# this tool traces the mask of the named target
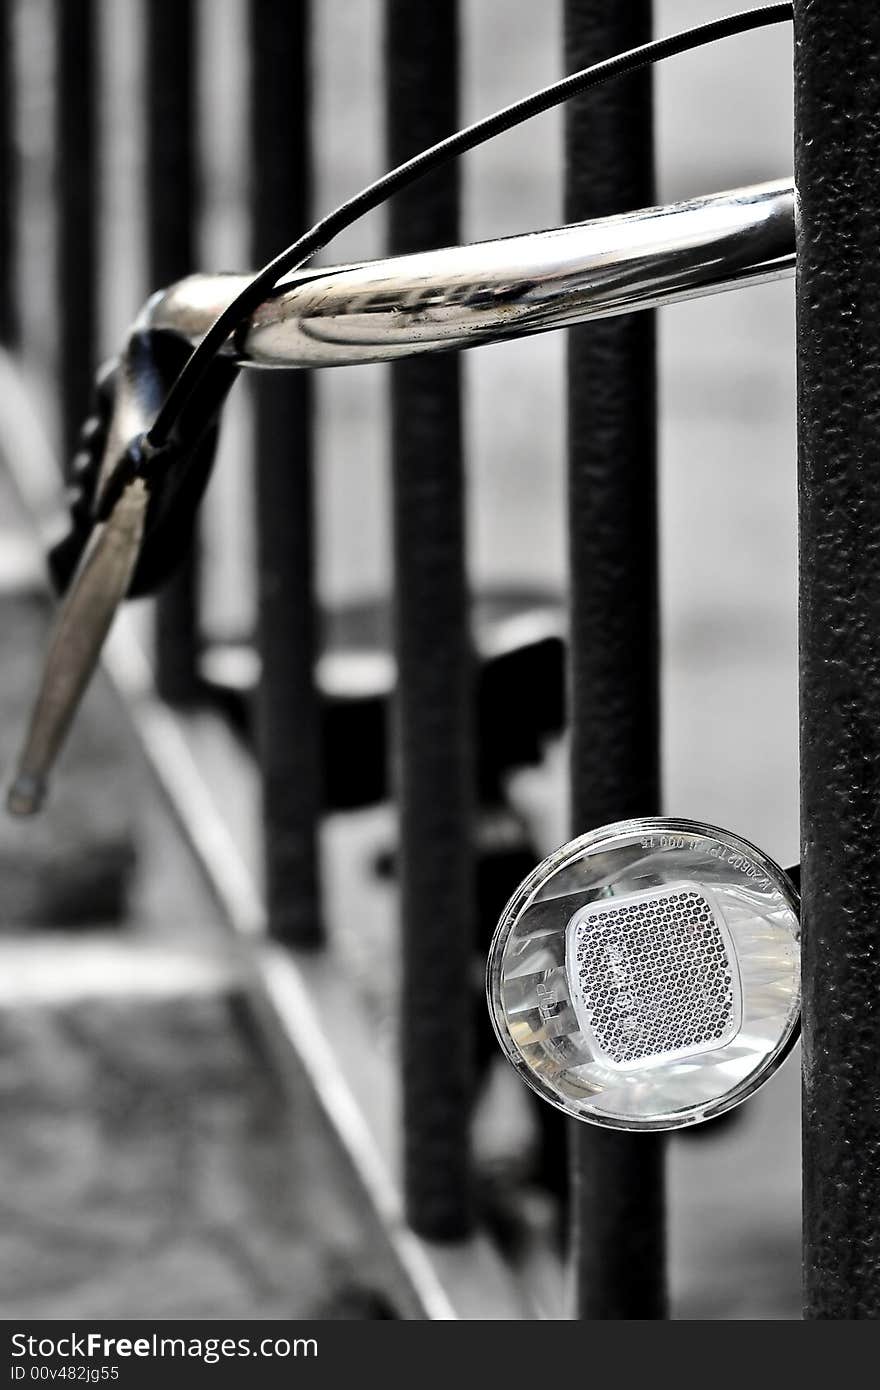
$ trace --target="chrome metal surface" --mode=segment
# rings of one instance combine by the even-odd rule
[[[754,186],[537,233],[344,267],[313,269],[285,278],[228,347],[244,365],[263,367],[314,367],[373,362],[503,340],[784,276],[794,269],[794,190],[791,181]],[[124,562],[109,543],[116,531],[107,527],[99,563],[82,572],[60,618],[23,759],[7,806],[18,815],[36,811],[44,794],[45,781],[118,604],[122,601],[141,538],[128,528]],[[104,486],[133,438],[149,428],[155,405],[135,334],[145,328],[165,330],[196,344],[220,312],[247,283],[248,276],[194,274],[150,298],[120,359],[112,416],[101,466],[100,485]]]
[[[508,339],[791,275],[795,264],[793,183],[789,180],[746,187],[679,203],[520,236],[349,266],[306,270],[284,280],[253,317],[235,349],[242,364],[257,367],[321,367],[380,361]],[[197,343],[217,315],[247,283],[245,275],[197,275],[181,281],[148,301],[138,325],[168,330]]]

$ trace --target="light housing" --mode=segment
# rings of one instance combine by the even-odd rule
[[[488,1006],[502,1048],[521,1076],[542,1097],[574,1117],[603,1126],[627,1130],[667,1131],[708,1120],[742,1102],[775,1071],[797,1039],[800,1011],[798,894],[785,872],[759,849],[728,831],[689,820],[655,817],[612,824],[567,843],[541,863],[512,895],[493,937],[487,969]]]

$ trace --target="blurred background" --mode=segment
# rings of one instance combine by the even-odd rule
[[[311,956],[293,979],[258,960],[229,927],[260,919],[259,793],[248,737],[241,738],[243,663],[220,659],[256,623],[253,391],[242,381],[225,413],[218,468],[206,502],[200,554],[201,633],[222,689],[159,727],[140,684],[136,641],[152,647],[150,604],[134,607],[107,677],[90,694],[44,820],[0,829],[0,1081],[4,1140],[0,1148],[0,1317],[416,1317],[449,1289],[451,1247],[414,1254],[393,1224],[399,1125],[363,1138],[364,1076],[349,1059],[361,1034],[330,1006],[332,988],[362,1013],[393,1112],[398,972],[395,821],[387,785],[368,796],[346,792],[347,760],[378,758],[356,735],[330,774],[342,789],[323,821],[324,914],[333,959],[329,985]],[[787,281],[663,309],[658,315],[664,812],[730,827],[787,865],[797,859],[797,685],[793,287]],[[0,404],[3,678],[0,684],[0,746],[8,768],[34,683],[47,620],[39,547],[21,491],[47,503],[62,446],[59,243],[78,229],[65,221],[59,146],[59,12],[81,9],[78,0],[5,0],[15,211],[11,254],[15,375]],[[676,1318],[799,1316],[799,1077],[796,1057],[733,1121],[670,1141],[668,1167],[671,1308]],[[566,577],[564,335],[554,333],[463,354],[468,577],[475,592],[518,593],[564,620]],[[657,199],[666,202],[791,173],[791,31],[783,26],[662,64],[655,74]],[[329,629],[355,610],[381,614],[391,591],[392,549],[387,368],[368,365],[315,374],[315,556],[318,599]],[[469,1316],[563,1315],[557,1192],[535,1167],[536,1113],[500,1060],[486,1060],[473,1134],[490,1238],[468,1257]],[[91,367],[115,352],[149,291],[144,0],[95,0],[97,312]],[[204,0],[194,5],[197,169],[195,269],[249,268],[253,212],[249,151],[249,7],[248,0]],[[380,0],[325,0],[311,6],[313,210],[323,212],[386,168],[383,104],[383,6]],[[563,73],[560,0],[461,0],[460,120],[466,123]],[[464,159],[462,238],[467,241],[529,231],[562,223],[562,115],[553,111]],[[546,729],[528,766],[504,768],[503,793],[527,865],[569,837],[565,733]],[[174,737],[188,741],[197,773],[180,794],[198,824],[203,784],[223,807],[199,845],[155,774],[156,746],[173,766]],[[327,261],[376,257],[388,245],[382,212],[342,234]],[[717,16],[709,0],[655,0],[655,33],[664,34]],[[316,1006],[302,1027],[284,1022],[312,981]],[[347,1127],[335,1084],[349,1083],[358,1113]]]

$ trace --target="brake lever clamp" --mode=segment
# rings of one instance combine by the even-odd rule
[[[69,489],[70,531],[49,551],[48,564],[56,590],[65,593],[75,573],[94,525],[106,519],[131,477],[142,476],[150,493],[140,553],[126,597],[141,597],[157,592],[171,576],[191,546],[197,512],[214,466],[221,408],[240,370],[230,358],[217,357],[180,418],[171,439],[158,450],[149,446],[148,431],[157,411],[191,351],[190,346],[171,333],[137,327],[119,358],[103,367],[97,375],[91,411],[83,425],[71,469]]]
[[[71,471],[70,530],[48,555],[50,574],[63,598],[50,637],[26,737],[6,804],[12,815],[31,815],[42,806],[49,775],[97,661],[117,608],[124,599],[153,593],[169,578],[189,547],[199,505],[212,470],[216,447],[219,413],[239,368],[223,356],[212,363],[167,442],[159,450],[151,445],[148,430],[190,350],[172,335],[137,327],[120,358],[98,373],[92,410],[83,427]]]

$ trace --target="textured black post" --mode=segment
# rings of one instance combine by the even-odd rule
[[[147,153],[148,273],[151,291],[169,284],[195,269],[197,179],[196,128],[196,18],[193,0],[146,0],[146,131]],[[163,699],[182,704],[192,700],[197,692],[198,626],[198,542],[159,596],[156,605],[156,684]]]
[[[577,833],[632,815],[656,814],[660,808],[660,758],[654,316],[641,313],[571,330],[568,343],[569,526],[571,575],[570,676],[572,749],[571,764],[573,831]],[[572,1123],[574,1242],[578,1314],[585,1318],[659,1318],[665,1311],[663,1154],[661,1140],[649,1135],[627,1136]],[[569,104],[566,117],[566,220],[578,220],[651,204],[653,197],[652,92],[650,74],[641,74],[625,83],[614,83]],[[611,6],[603,0],[565,0],[566,68],[571,71],[647,40],[651,34],[650,0]]]
[[[800,197],[797,298],[800,531],[801,774],[802,808],[805,1312],[809,1318],[877,1318],[880,1314],[880,838],[880,467],[880,107],[880,11],[857,0],[795,3],[796,179]]]
[[[258,702],[258,736],[263,786],[266,868],[270,926],[275,935],[295,945],[316,945],[322,940],[316,843],[321,794],[319,705],[313,676],[316,645],[312,473],[312,391],[308,372],[263,375],[256,382],[256,459],[259,637],[263,671]],[[251,0],[252,124],[253,172],[252,205],[252,246],[255,263],[263,262],[304,231],[310,220],[309,57],[309,4],[304,1]]]
[[[14,267],[17,209],[17,177],[14,120],[13,0],[0,0],[0,188],[2,192],[0,199],[0,342],[7,346],[17,337],[17,314]]]
[[[58,226],[56,259],[59,305],[59,371],[63,461],[66,469],[72,459],[79,427],[87,410],[96,363],[97,285],[97,141],[96,118],[98,61],[97,44],[98,28],[94,0],[54,0],[57,52],[55,123],[55,155]]]
[[[399,674],[396,713],[397,790],[400,815],[403,952],[402,1027],[406,1195],[409,1220],[420,1233],[443,1240],[465,1235],[471,1220],[469,1143],[474,926],[472,844],[473,757],[472,752],[471,669],[465,565],[464,499],[459,360],[454,355],[401,362],[392,371],[396,647]],[[395,164],[457,128],[458,11],[455,3],[415,6],[402,0],[387,3],[388,164]],[[453,167],[394,200],[390,209],[390,248],[397,253],[444,245],[459,240],[458,171]]]

